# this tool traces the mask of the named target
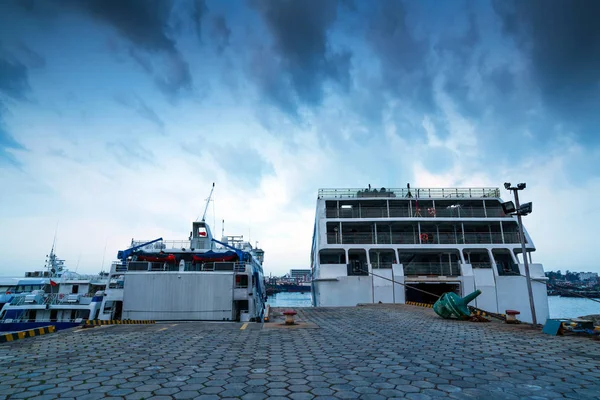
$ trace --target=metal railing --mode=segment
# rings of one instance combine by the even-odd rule
[[[389,207],[389,214],[387,207],[354,207],[350,209],[342,208],[338,209],[334,208],[330,208],[326,209],[326,218],[333,218],[349,219],[372,218],[489,218],[510,217],[505,214],[501,208],[491,207],[487,208],[479,207],[439,207],[441,208],[425,207],[413,208],[412,211],[408,208],[394,207]]]
[[[392,267],[392,265],[396,262],[389,261],[391,262],[372,262],[371,265],[373,269],[391,269]]]
[[[377,241],[375,241],[375,234],[371,233],[346,233],[342,235],[338,233],[327,233],[327,243],[332,244],[426,244],[520,244],[520,237],[518,232],[505,232],[504,234],[496,232],[464,233],[464,238],[462,232],[430,232],[422,230],[420,239],[418,234],[398,232],[386,233],[379,233],[376,235]]]
[[[404,276],[461,276],[461,271],[460,266],[458,262],[447,263],[431,262],[414,262],[404,266]]]
[[[372,197],[381,198],[500,198],[500,193],[499,188],[413,188],[409,189],[403,188],[396,188],[388,189],[384,188],[378,189],[350,188],[332,189],[330,188],[318,189],[318,198],[322,199],[327,198],[374,198]]]
[[[83,305],[89,304],[94,296],[94,293],[80,293],[76,294],[70,293],[45,293],[35,297],[36,302],[26,302],[26,295],[14,296],[10,303],[11,305],[16,306],[27,304],[48,305],[84,304]]]
[[[150,244],[139,249],[141,250],[150,252],[163,250],[168,249],[179,249],[183,248],[188,249],[190,248],[190,240],[163,240],[158,242]],[[130,248],[146,243],[150,242],[150,240],[136,240],[132,242]]]
[[[490,262],[472,262],[471,264],[472,268],[492,268],[492,263]]]

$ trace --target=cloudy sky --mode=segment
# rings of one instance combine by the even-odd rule
[[[505,181],[528,183],[521,199],[534,203],[534,211],[525,221],[537,247],[533,261],[544,263],[546,270],[599,270],[598,243],[600,180],[600,29],[596,21],[600,6],[597,1],[391,1],[146,0],[4,0],[0,6],[0,275],[18,275],[43,265],[58,226],[57,250],[73,271],[94,273],[107,266],[132,239],[186,239],[193,220],[201,215],[213,181],[217,184],[207,217],[219,237],[223,218],[226,234],[242,234],[264,249],[266,273],[281,274],[292,268],[308,268],[317,189],[325,187],[406,187],[502,186]]]

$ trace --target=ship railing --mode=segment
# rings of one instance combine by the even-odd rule
[[[373,262],[371,263],[372,269],[391,269],[394,263],[396,262],[390,261],[388,262],[382,261],[378,262]]]
[[[22,296],[16,296],[11,299],[10,304],[15,306],[22,305],[25,303],[25,297],[24,295]]]
[[[237,272],[245,272],[246,270],[246,264],[244,263],[236,263],[234,267],[234,271]]]
[[[370,198],[374,197],[381,198],[455,198],[500,198],[500,188],[487,188],[413,188],[409,189],[405,188],[395,188],[389,189],[385,188],[377,189],[353,188],[332,189],[326,188],[318,190],[318,199],[331,198],[335,199],[346,198]]]
[[[191,245],[190,240],[163,240],[145,246],[139,249],[148,252],[158,252],[162,250],[171,249],[190,249]],[[136,240],[132,242],[130,248],[150,242],[150,240]]]
[[[460,266],[458,262],[447,263],[431,262],[412,262],[404,265],[404,276],[461,276],[461,271]]]
[[[422,207],[409,209],[408,207],[401,208],[401,207],[366,207],[343,208],[330,208],[326,209],[326,218],[354,219],[391,218],[490,218],[508,217],[501,208],[491,207]]]
[[[504,232],[503,234],[499,232],[467,232],[463,234],[462,232],[432,232],[421,230],[421,236],[417,233],[404,233],[400,232],[384,233],[351,233],[346,233],[342,235],[338,233],[327,233],[327,243],[330,244],[403,244],[507,244],[520,244],[520,236],[518,232]]]

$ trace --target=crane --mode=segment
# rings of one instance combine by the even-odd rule
[[[208,207],[210,203],[211,199],[214,189],[215,183],[213,182],[210,194],[209,193],[209,197],[207,200],[204,212],[202,218],[202,222],[204,222]]]
[[[125,264],[126,259],[130,256],[137,250],[146,246],[163,240],[163,238],[160,238],[144,243],[130,248],[125,250],[119,250],[118,253],[117,258],[122,261],[123,265]]]

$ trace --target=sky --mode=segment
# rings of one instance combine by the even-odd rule
[[[600,48],[599,2],[593,1],[524,0],[520,1],[408,1],[314,0],[292,1],[244,0],[219,1],[201,0],[4,0],[0,6],[0,275],[22,276],[23,272],[42,268],[56,234],[56,251],[72,271],[94,273],[108,269],[118,250],[127,248],[132,239],[187,239],[193,221],[202,215],[213,181],[216,187],[205,218],[217,234],[240,234],[265,250],[265,272],[280,276],[293,268],[308,268],[318,188],[377,187],[503,187],[503,182],[527,182],[520,200],[533,202],[533,213],[524,219],[537,249],[532,258],[547,270],[599,271],[597,241],[600,212],[594,200],[600,196]],[[508,200],[512,195],[502,188],[502,196]]]

